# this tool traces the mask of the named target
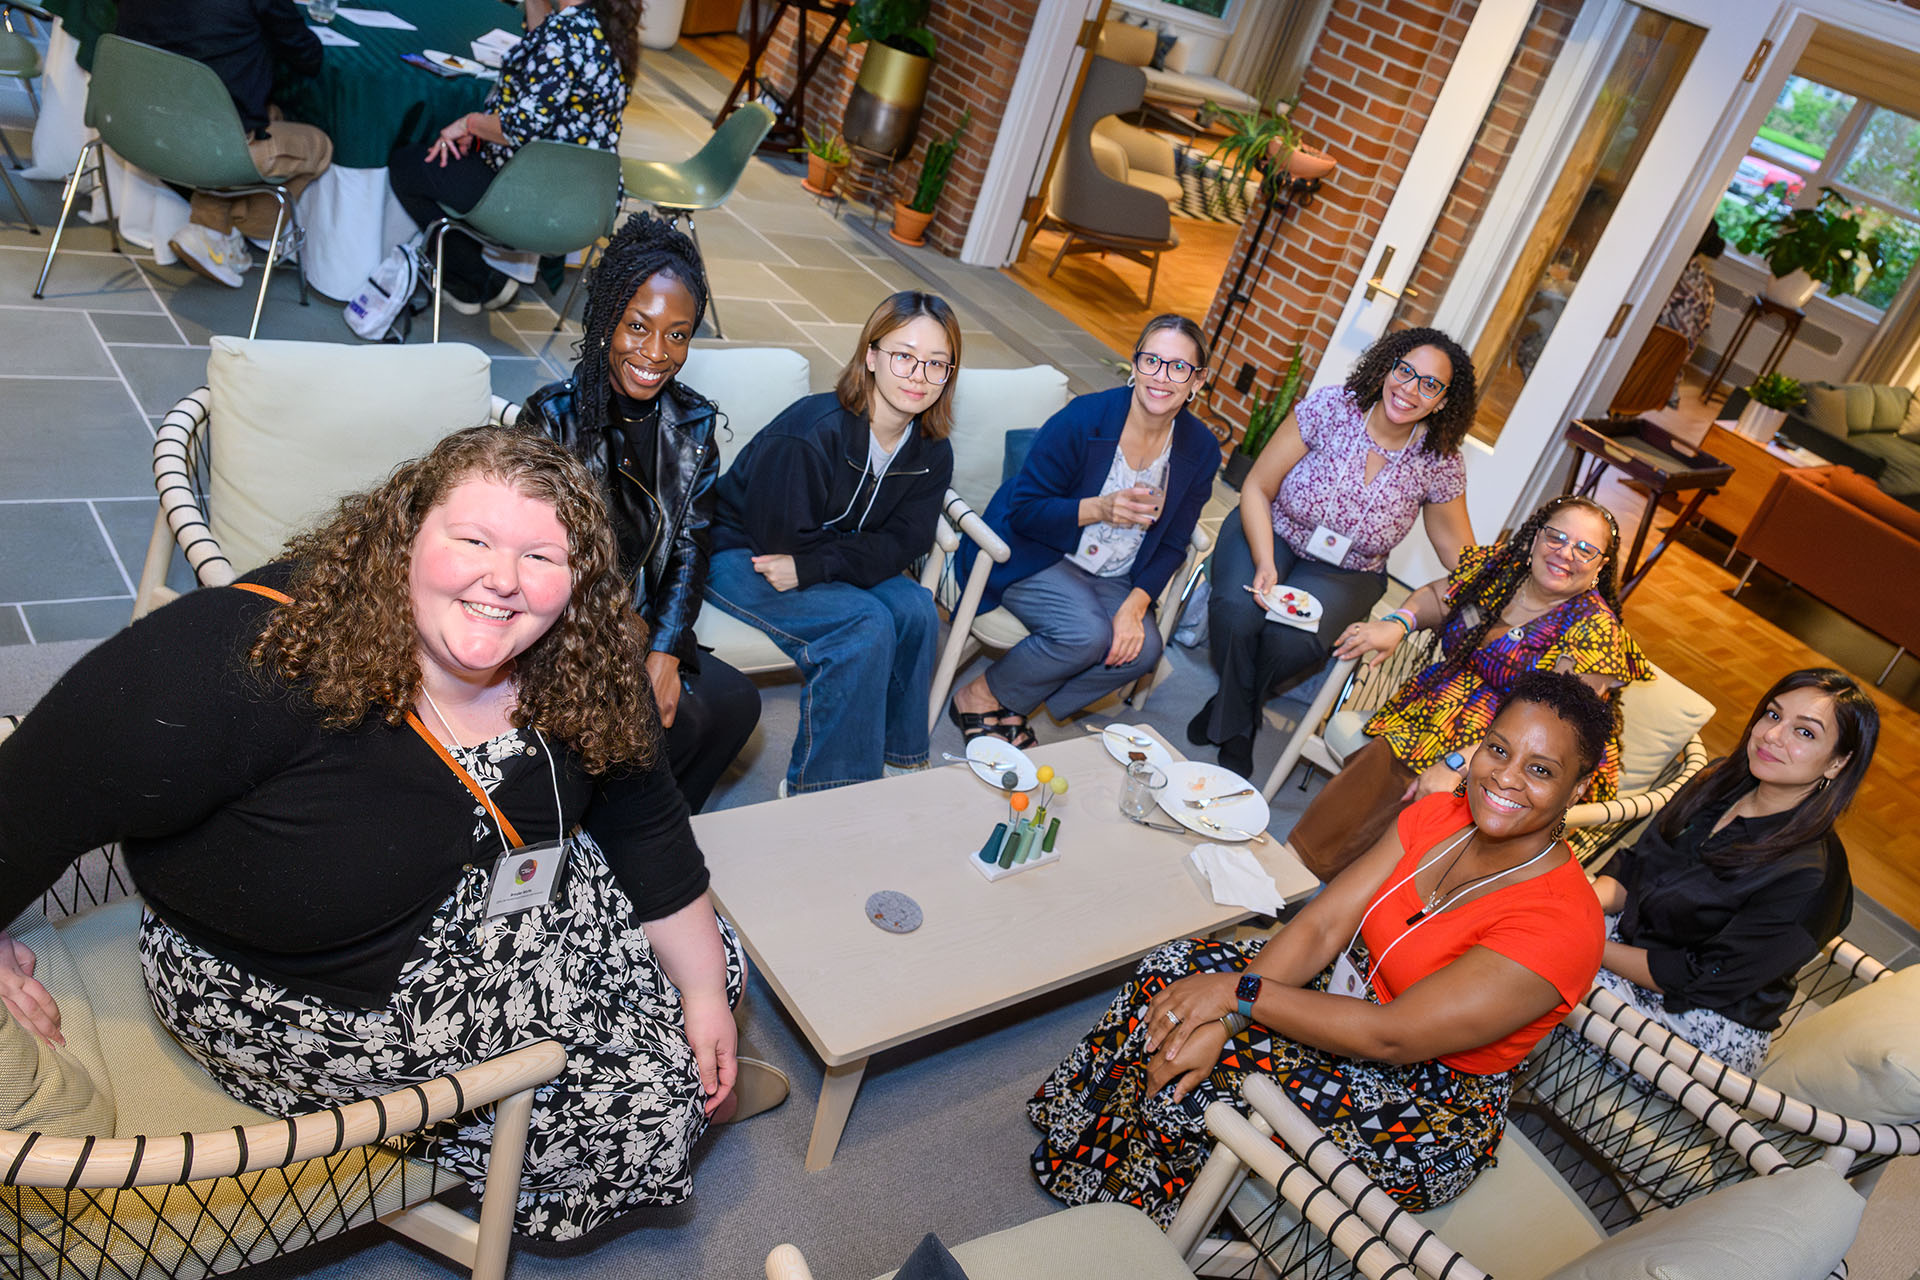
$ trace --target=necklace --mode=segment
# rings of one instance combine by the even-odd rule
[[[1517,605],[1528,615],[1520,621],[1510,626],[1506,632],[1507,640],[1518,643],[1523,638],[1527,628],[1541,616],[1550,611],[1558,602],[1552,602],[1540,608],[1532,608],[1521,598],[1526,586],[1524,582],[1510,603],[1509,608]]]
[[[1428,917],[1443,912],[1475,888],[1504,878],[1532,866],[1550,853],[1560,840],[1555,834],[1540,852],[1528,859],[1504,870],[1483,875],[1468,881],[1441,900],[1439,896],[1438,885],[1421,910],[1417,911],[1405,921],[1410,928]],[[1462,838],[1463,843],[1470,842],[1478,828],[1470,826]]]

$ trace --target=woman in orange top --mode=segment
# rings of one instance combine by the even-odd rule
[[[1346,1153],[1409,1211],[1421,1212],[1457,1197],[1490,1162],[1504,1132],[1511,1071],[1591,987],[1604,947],[1600,904],[1562,840],[1563,814],[1599,762],[1613,724],[1608,704],[1573,675],[1531,672],[1517,679],[1456,791],[1421,799],[1266,945],[1187,940],[1151,952],[1100,1022],[1030,1100],[1029,1115],[1046,1134],[1031,1160],[1042,1186],[1063,1201],[1118,1200],[1137,1205],[1165,1226],[1209,1151],[1204,1108],[1217,1099],[1237,1105],[1247,1072],[1266,1071]]]

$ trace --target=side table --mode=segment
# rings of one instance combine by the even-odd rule
[[[1649,493],[1629,550],[1624,557],[1614,550],[1620,598],[1623,603],[1679,533],[1697,514],[1706,497],[1730,480],[1734,469],[1663,428],[1642,418],[1577,420],[1570,423],[1563,438],[1574,452],[1562,493],[1591,497],[1604,470],[1611,464]],[[1658,504],[1670,494],[1692,493],[1679,517],[1641,563],[1640,556]]]
[[[1804,310],[1778,303],[1756,294],[1751,299],[1733,335],[1702,392],[1702,402],[1711,400],[1719,389],[1723,379],[1755,322],[1764,315],[1780,322],[1781,330],[1767,356],[1756,372],[1756,378],[1775,372],[1786,351],[1796,336],[1805,316]]]

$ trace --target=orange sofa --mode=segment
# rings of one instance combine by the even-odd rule
[[[1920,649],[1920,592],[1912,588],[1920,579],[1920,513],[1883,492],[1873,482],[1845,467],[1814,471],[1786,470],[1779,474],[1735,546],[1752,560],[1734,593],[1743,587],[1758,563],[1898,646],[1881,677],[1883,681],[1906,648]]]

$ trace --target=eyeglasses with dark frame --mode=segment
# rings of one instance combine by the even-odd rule
[[[1545,544],[1550,551],[1570,550],[1570,554],[1583,565],[1590,565],[1605,554],[1605,549],[1585,540],[1574,540],[1564,531],[1549,525],[1542,526],[1537,535]]]
[[[1448,384],[1430,375],[1423,375],[1404,359],[1397,359],[1391,371],[1396,380],[1403,384],[1410,383],[1414,384],[1418,393],[1427,400],[1437,399],[1447,391]]]
[[[1161,375],[1175,383],[1187,383],[1197,372],[1196,366],[1184,360],[1164,358],[1152,352],[1136,351],[1132,361],[1134,369],[1143,376]]]
[[[917,370],[924,369],[927,382],[934,385],[944,385],[948,380],[954,367],[953,362],[934,358],[922,359],[907,351],[884,349],[877,342],[870,344],[871,349],[889,357],[889,367],[894,376],[903,380],[913,377]]]

